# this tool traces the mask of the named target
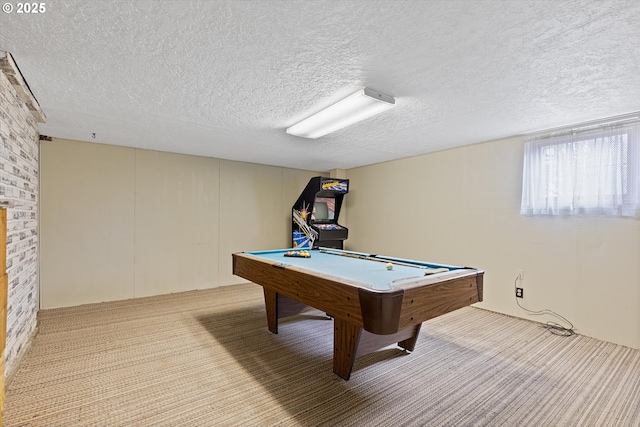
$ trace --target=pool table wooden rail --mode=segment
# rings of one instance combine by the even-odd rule
[[[267,260],[260,259],[244,253],[235,253],[233,257],[233,274],[237,275],[262,286],[267,290],[286,296],[307,306],[330,313],[334,318],[341,318],[357,324],[362,324],[362,318],[359,301],[358,288],[337,278],[324,275],[288,265],[284,266]],[[288,311],[293,303],[286,303],[284,309]],[[290,315],[297,314],[294,310]],[[270,304],[266,301],[268,309]],[[277,329],[271,332],[277,333]]]

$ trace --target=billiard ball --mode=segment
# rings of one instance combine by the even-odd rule
[[[393,264],[389,262],[389,263],[386,264],[387,271],[388,270],[392,270],[393,268]]]

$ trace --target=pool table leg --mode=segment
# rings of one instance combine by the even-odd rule
[[[267,318],[268,328],[271,333],[278,334],[278,312],[277,308],[278,304],[278,294],[274,291],[270,290],[265,287],[264,290],[265,307]]]
[[[300,314],[309,311],[314,310],[314,308],[272,290],[264,288],[265,308],[267,316],[268,330],[275,334],[278,334],[278,319]]]
[[[333,371],[343,379],[348,380],[351,374],[356,355],[363,355],[368,354],[379,349],[395,343],[400,347],[411,352],[414,350],[421,327],[421,324],[401,330],[394,334],[384,335],[373,334],[358,326],[344,320],[334,318],[334,346]]]
[[[334,344],[333,367],[333,372],[345,380],[349,379],[356,356],[358,345],[362,331],[361,327],[340,319],[334,317]]]
[[[408,351],[413,351],[415,347],[419,333],[421,328],[421,324],[420,324],[413,326],[413,333],[411,337],[402,341],[398,342],[398,346]]]

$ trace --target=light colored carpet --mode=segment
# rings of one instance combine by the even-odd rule
[[[581,336],[561,337],[553,335],[535,323],[469,307],[424,323],[415,351],[409,355],[392,347],[357,359],[351,378],[347,383],[332,373],[332,322],[318,312],[281,321],[278,336],[267,332],[261,286],[248,284],[141,299],[40,311],[40,332],[7,391],[3,425],[7,426],[340,426],[640,426],[640,351]]]

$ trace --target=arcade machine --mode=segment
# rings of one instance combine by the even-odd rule
[[[292,208],[292,246],[296,248],[312,248],[321,246],[330,248],[343,249],[343,241],[347,239],[348,229],[338,224],[338,219],[344,196],[348,191],[349,179],[336,179],[318,176],[311,179]]]

